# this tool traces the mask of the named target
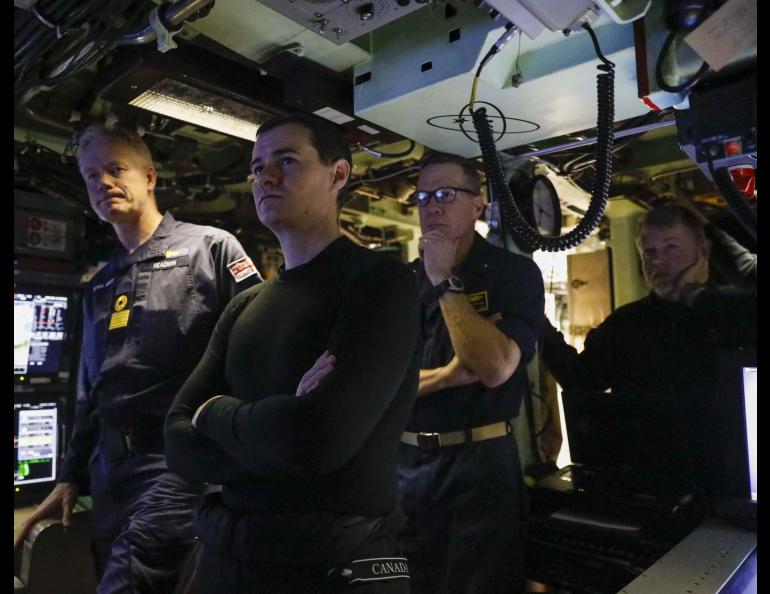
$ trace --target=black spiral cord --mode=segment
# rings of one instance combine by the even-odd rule
[[[582,26],[590,35],[597,55],[602,63],[597,67],[601,72],[597,77],[597,96],[598,108],[597,121],[596,168],[590,204],[585,215],[576,228],[565,235],[557,237],[544,237],[526,221],[511,194],[493,137],[490,123],[486,116],[486,108],[480,108],[471,112],[482,153],[483,162],[492,190],[493,197],[497,197],[503,221],[519,247],[530,252],[540,249],[546,251],[562,251],[577,245],[586,239],[599,223],[606,208],[611,181],[612,167],[614,108],[614,64],[603,55],[594,32],[587,23]]]

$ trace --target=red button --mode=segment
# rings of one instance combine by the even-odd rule
[[[735,155],[742,154],[742,143],[740,139],[734,139],[732,140],[728,140],[724,142],[725,156]]]

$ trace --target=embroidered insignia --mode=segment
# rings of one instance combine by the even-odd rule
[[[123,310],[127,304],[128,300],[127,295],[123,294],[116,299],[114,307],[115,312],[119,312]]]
[[[237,283],[249,277],[258,273],[257,270],[250,257],[245,256],[228,264],[227,267],[233,277]]]
[[[190,254],[189,253],[189,248],[185,247],[186,248],[182,248],[174,250],[167,250],[163,256],[168,259],[186,255]]]
[[[109,330],[113,330],[118,328],[127,327],[130,311],[131,310],[124,310],[124,311],[113,313],[110,319]]]
[[[125,309],[128,303],[128,298],[126,294],[121,294],[116,299],[114,306],[114,312],[110,318],[108,329],[112,330],[125,327],[127,326],[130,313],[130,309]]]
[[[476,293],[470,294],[467,296],[468,300],[476,312],[480,312],[489,311],[488,294],[486,291]]]
[[[113,283],[114,279],[115,278],[110,278],[109,280],[104,283],[93,286],[92,291],[93,292],[95,292],[104,288],[108,287]]]

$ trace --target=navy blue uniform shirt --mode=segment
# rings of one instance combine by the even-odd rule
[[[493,246],[476,233],[468,258],[453,271],[464,281],[466,295],[474,309],[485,318],[493,318],[496,327],[517,344],[522,354],[519,366],[508,380],[496,388],[489,388],[478,382],[439,391],[417,398],[407,429],[411,431],[442,432],[474,427],[512,418],[518,415],[527,380],[526,365],[535,354],[535,346],[544,313],[544,289],[541,272],[536,264],[530,259]],[[418,260],[412,263],[418,275],[423,311],[424,346],[422,364],[423,370],[447,365],[455,354],[437,299],[431,295],[432,284],[425,273],[422,262]]]
[[[259,282],[261,278],[240,244],[230,233],[217,228],[178,222],[167,212],[152,237],[131,254],[120,245],[109,261],[96,274],[84,290],[84,317],[75,424],[59,481],[84,483],[89,460],[97,445],[100,433],[108,429],[126,435],[137,434],[146,442],[160,443],[158,449],[162,454],[162,434],[165,415],[179,388],[201,358],[220,313],[234,294]],[[120,473],[117,463],[107,471],[111,483],[132,478],[112,476]]]

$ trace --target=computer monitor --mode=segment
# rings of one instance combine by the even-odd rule
[[[56,479],[59,464],[61,439],[60,432],[61,403],[54,399],[48,400],[22,399],[17,395],[14,405],[14,502],[16,506],[31,502],[44,496],[51,488]]]
[[[59,289],[43,289],[21,288],[17,286],[14,292],[14,376],[16,385],[60,385],[69,382],[72,359],[72,338],[74,329],[76,293],[71,290]]]
[[[749,494],[752,501],[757,502],[757,366],[752,367],[743,367],[743,374],[744,417],[745,423],[746,448],[748,461],[749,475]]]
[[[679,399],[661,394],[629,393],[608,393],[597,391],[574,391],[564,391],[562,396],[567,434],[570,446],[570,456],[573,462],[587,467],[623,469],[678,478],[689,465],[688,430],[687,421],[688,417],[686,403]]]
[[[720,444],[721,460],[721,496],[753,502],[757,501],[757,366],[756,350],[737,349],[721,353],[719,359],[719,409],[721,420],[721,435],[715,436]]]

